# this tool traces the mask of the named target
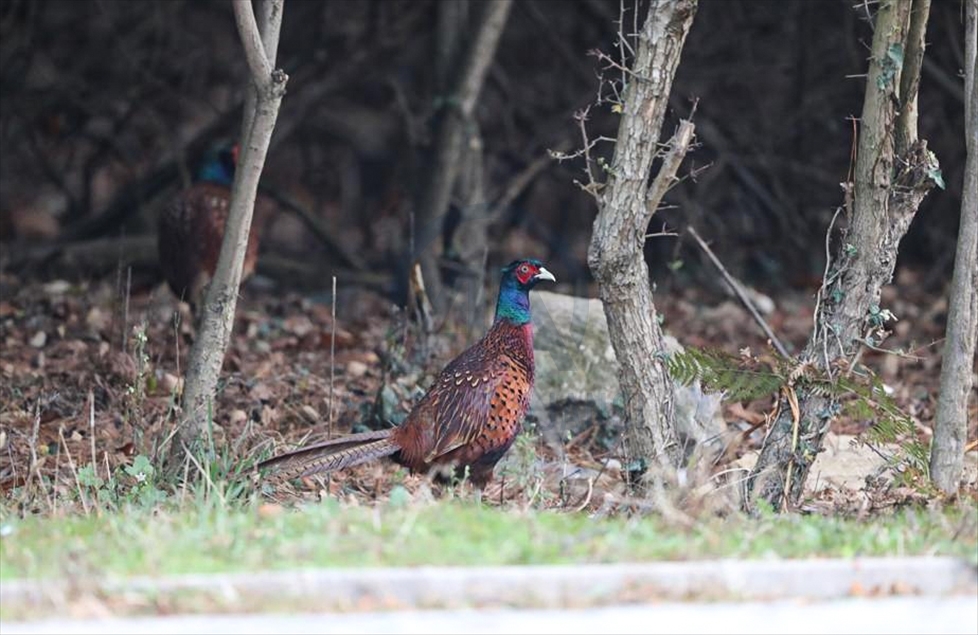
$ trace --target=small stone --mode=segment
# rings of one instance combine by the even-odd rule
[[[317,423],[320,418],[319,412],[314,408],[307,404],[303,404],[299,410],[301,415],[307,420],[311,423]]]
[[[282,326],[284,330],[299,337],[303,337],[314,330],[315,326],[308,316],[304,315],[298,315],[284,319]]]
[[[183,389],[183,379],[176,376],[170,373],[164,373],[160,383],[161,387],[165,393],[172,394],[181,394]]]
[[[55,280],[43,285],[44,292],[50,295],[62,295],[66,293],[71,289],[71,285],[68,281],[62,280]]]
[[[103,310],[99,307],[95,306],[90,309],[85,318],[86,325],[93,331],[98,332],[103,332],[108,328],[111,317],[108,312]]]
[[[362,361],[369,366],[376,365],[381,362],[380,357],[373,351],[365,351],[362,355]]]
[[[237,426],[243,424],[247,420],[248,416],[246,412],[240,409],[232,410],[229,416],[229,424],[232,426]]]
[[[351,360],[346,367],[346,373],[352,377],[361,377],[365,375],[368,370],[368,366],[363,362],[356,360]]]
[[[47,334],[43,331],[39,331],[30,339],[29,343],[32,347],[40,349],[44,347],[46,343],[47,339]]]
[[[259,401],[266,402],[270,401],[274,395],[271,386],[266,383],[262,382],[254,385],[249,392],[251,398]]]

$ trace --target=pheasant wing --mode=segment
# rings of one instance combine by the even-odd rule
[[[437,403],[433,409],[434,446],[424,459],[427,463],[471,442],[482,431],[490,416],[493,397],[497,390],[506,381],[506,373],[512,368],[512,360],[507,355],[489,351],[479,347],[473,347],[444,369],[432,391]]]

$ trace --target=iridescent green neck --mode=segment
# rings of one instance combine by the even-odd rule
[[[528,324],[531,320],[529,298],[527,290],[520,288],[516,280],[508,274],[502,281],[497,302],[495,317],[495,321],[506,320],[516,325]]]
[[[198,172],[197,177],[198,181],[207,182],[211,182],[230,187],[234,179],[234,166],[219,158],[213,158],[205,163]]]

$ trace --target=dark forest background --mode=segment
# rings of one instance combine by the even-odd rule
[[[111,242],[152,234],[160,206],[189,181],[203,151],[238,134],[246,70],[229,3],[216,1],[4,0],[0,4],[0,226],[4,267],[25,276],[48,277],[61,265],[49,248],[105,239]],[[824,265],[824,235],[850,169],[855,117],[861,110],[870,33],[866,7],[852,0],[703,0],[682,56],[665,134],[699,101],[695,117],[699,144],[683,172],[697,171],[667,196],[670,207],[655,217],[653,231],[665,224],[681,235],[649,240],[646,253],[659,286],[714,279],[710,266],[681,229],[692,222],[735,275],[772,294],[786,288],[815,289]],[[324,243],[294,214],[283,209],[266,232],[261,262],[278,283],[328,287],[331,271],[350,271],[392,293],[412,234],[412,201],[430,161],[432,119],[437,112],[435,29],[437,1],[336,1],[288,0],[285,10],[278,64],[291,76],[261,186],[312,213],[331,234]],[[494,201],[523,173],[534,177],[492,222],[488,258],[493,266],[517,256],[539,256],[565,282],[582,291],[591,280],[585,259],[595,207],[572,182],[581,176],[581,163],[544,161],[549,149],[574,150],[581,142],[573,113],[595,101],[603,65],[590,51],[615,52],[619,0],[520,0],[513,7],[477,109],[484,145],[487,192]],[[902,247],[900,265],[923,268],[923,284],[940,289],[950,278],[964,167],[962,2],[934,0],[920,94],[920,133],[940,160],[947,188],[927,196]],[[615,137],[617,115],[604,106],[591,108],[590,134]],[[116,260],[76,261],[62,276],[115,275]],[[134,285],[160,282],[152,256],[132,257]]]

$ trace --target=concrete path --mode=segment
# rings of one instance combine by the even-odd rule
[[[931,598],[903,597],[878,599],[852,599],[810,602],[792,601],[733,603],[674,603],[567,610],[524,610],[506,609],[336,614],[202,616],[80,621],[57,619],[37,622],[0,624],[3,635],[55,633],[96,635],[176,633],[241,634],[264,633],[404,633],[428,634],[449,633],[531,633],[535,634],[656,633],[786,634],[795,633],[877,633],[893,635],[904,633],[978,633],[978,597]]]
[[[67,584],[64,580],[0,582],[0,600],[6,608],[14,604],[61,604],[85,593],[105,598],[121,594],[158,597],[191,593],[199,597],[212,596],[223,604],[239,602],[247,609],[263,598],[314,598],[319,610],[347,610],[375,603],[374,609],[461,608],[486,605],[534,608],[582,607],[600,604],[697,599],[764,600],[793,598],[826,599],[860,595],[944,595],[978,591],[978,569],[962,560],[946,557],[885,557],[844,559],[683,561],[622,564],[497,566],[487,567],[420,567],[328,569],[112,579],[87,578]]]
[[[22,622],[0,621],[0,635],[19,633],[249,633],[278,632],[505,633],[688,632],[749,633],[859,632],[864,633],[978,633],[978,569],[954,558],[880,558],[739,561],[733,560],[601,565],[336,569],[147,578],[0,582],[0,605],[5,616],[26,615],[40,619]],[[195,615],[91,620],[87,618],[150,613],[156,610]]]

